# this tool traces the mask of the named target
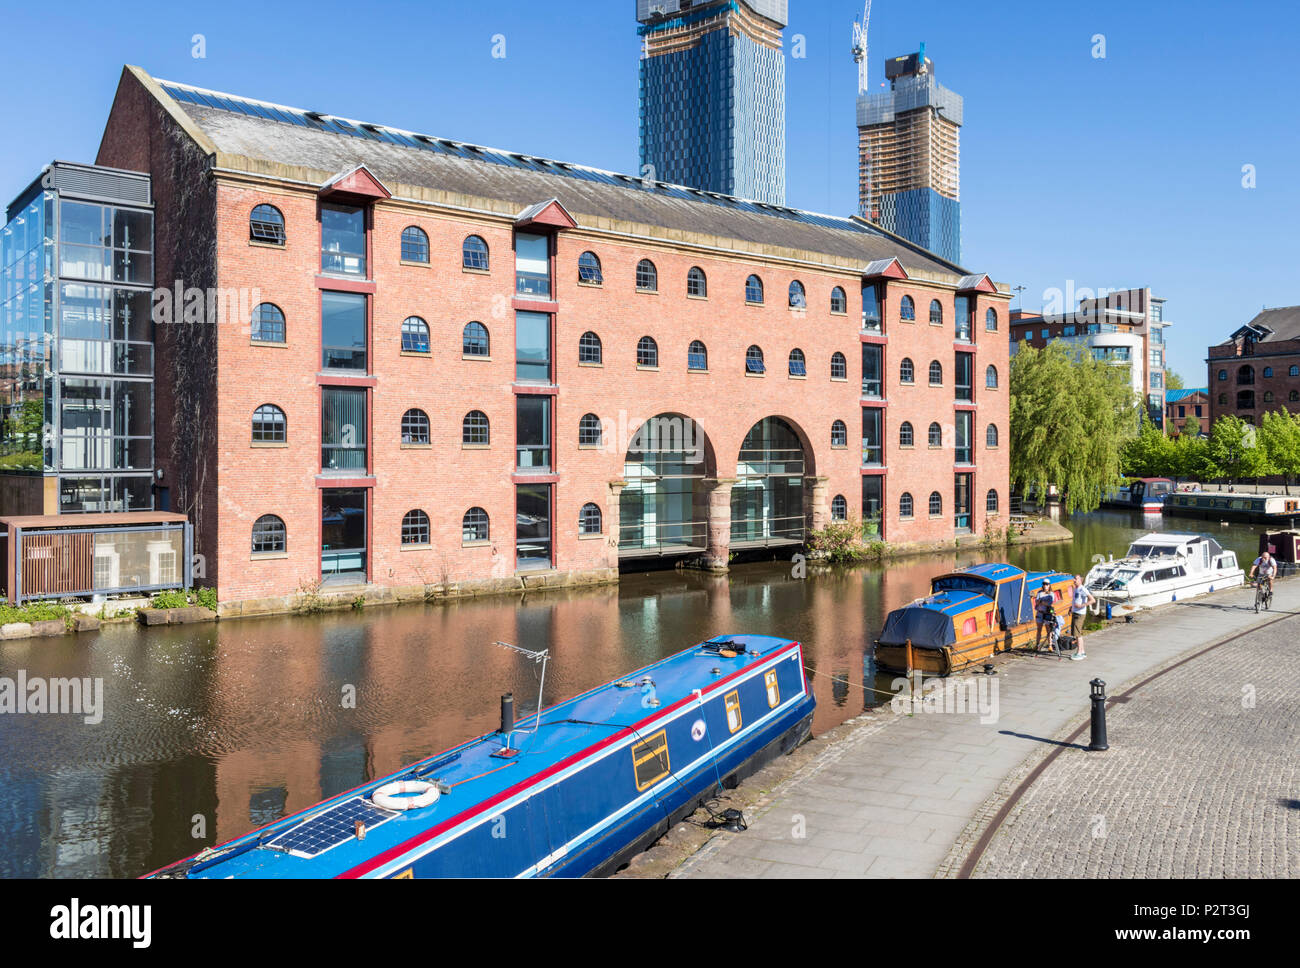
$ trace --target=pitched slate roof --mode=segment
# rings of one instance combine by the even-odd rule
[[[1300,339],[1300,306],[1292,306],[1264,310],[1224,343],[1231,342],[1238,335],[1249,329],[1255,331],[1257,341],[1279,341]]]
[[[850,260],[863,267],[876,261],[898,259],[908,271],[960,278],[968,271],[920,247],[863,220],[797,210],[560,162],[200,89],[175,82],[155,80],[137,68],[128,68],[161,98],[172,113],[186,116],[223,158],[246,158],[250,163],[291,166],[332,174],[363,166],[387,186],[400,185],[510,203],[517,211],[554,198],[580,223],[605,220],[635,223],[676,232],[693,233]]]

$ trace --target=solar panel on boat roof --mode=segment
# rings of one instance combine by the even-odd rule
[[[395,812],[378,808],[362,797],[354,797],[315,815],[266,842],[266,846],[279,848],[298,854],[314,857],[355,837],[355,823],[360,820],[370,831],[397,816]]]

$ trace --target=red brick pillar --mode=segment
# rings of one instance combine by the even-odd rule
[[[714,572],[726,572],[729,568],[731,520],[731,492],[736,479],[703,480],[706,497],[707,517],[707,544],[703,562],[705,569]]]
[[[830,521],[830,511],[828,495],[829,489],[829,477],[804,477],[804,505],[807,529],[810,533],[824,529]]]

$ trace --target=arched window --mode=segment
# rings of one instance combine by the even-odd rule
[[[1237,392],[1237,409],[1254,410],[1256,405],[1254,390],[1243,390]]]
[[[271,303],[261,303],[254,310],[251,320],[251,340],[260,342],[281,343],[286,343],[286,322],[282,310],[277,306]]]
[[[1240,386],[1247,385],[1254,385],[1255,381],[1255,371],[1253,367],[1248,365],[1242,365],[1237,372],[1236,384]]]
[[[588,503],[581,508],[579,518],[579,535],[600,535],[603,531],[603,517],[600,509],[595,503]]]
[[[489,539],[489,519],[487,514],[481,507],[475,507],[468,510],[463,517],[462,532],[463,543],[486,543]]]
[[[593,332],[587,332],[580,336],[578,362],[582,364],[601,365],[603,361],[603,347],[599,336]]]
[[[401,352],[408,353],[428,354],[430,350],[430,341],[428,324],[418,316],[407,317],[402,325],[401,334]]]
[[[906,421],[901,424],[899,432],[899,442],[901,447],[909,448],[914,446],[914,430],[913,425]]]
[[[482,238],[476,235],[471,235],[464,240],[463,247],[463,268],[472,270],[487,271],[490,265],[488,246]]]
[[[900,498],[899,510],[900,518],[905,519],[911,519],[914,515],[914,502],[911,493],[903,493]]]
[[[1228,396],[1225,392],[1218,395],[1218,401],[1219,405],[1227,405],[1228,401]]]
[[[832,520],[839,521],[847,521],[848,509],[847,501],[843,495],[837,495],[832,499],[831,510]]]
[[[934,516],[941,515],[943,510],[943,503],[941,495],[937,491],[930,494],[929,501],[929,515]]]
[[[429,263],[429,240],[427,234],[417,226],[409,226],[401,233],[401,261],[424,264]]]
[[[430,433],[430,421],[424,410],[412,408],[404,413],[401,423],[401,443],[408,445],[427,445],[431,442]]]
[[[274,515],[263,515],[256,520],[252,530],[252,554],[275,554],[287,552],[287,533],[285,525],[282,519]]]
[[[999,509],[999,497],[998,493],[995,489],[991,489],[987,492],[986,501],[986,511],[990,513],[996,513]]]
[[[995,366],[989,365],[986,370],[986,388],[994,389],[998,387],[998,372]]]
[[[462,428],[462,445],[482,446],[490,444],[490,430],[488,418],[480,411],[471,411],[464,418]]]
[[[703,270],[698,267],[693,267],[688,271],[687,280],[687,286],[688,296],[700,298],[707,298],[707,279]]]
[[[986,312],[986,331],[990,332],[994,332],[998,331],[999,325],[998,314],[994,308],[989,308]]]
[[[646,336],[640,339],[637,348],[637,367],[658,367],[659,361],[657,343],[650,337]]]
[[[1289,376],[1293,377],[1300,376],[1300,366],[1292,365],[1289,369]]]
[[[751,275],[746,280],[745,291],[746,303],[761,304],[764,302],[764,285],[760,277],[756,275]]]
[[[790,352],[788,363],[789,375],[793,376],[802,377],[807,375],[806,362],[805,356],[801,349],[795,348]]]
[[[943,308],[941,304],[938,300],[932,300],[929,312],[929,320],[932,325],[942,325],[943,321]]]
[[[708,371],[708,357],[706,345],[701,341],[695,340],[690,345],[688,349],[688,370],[697,371]]]
[[[586,414],[581,418],[579,426],[579,446],[584,447],[596,447],[601,445],[603,440],[602,425],[599,417],[593,414]]]
[[[915,380],[914,364],[910,358],[904,358],[900,364],[900,382],[903,384],[914,384]]]
[[[760,347],[753,345],[748,348],[746,355],[746,373],[760,375],[765,374],[765,365],[763,353]]]
[[[657,270],[653,262],[649,260],[641,260],[636,266],[636,287],[638,291],[649,292],[657,292]]]
[[[931,386],[941,386],[943,382],[943,369],[941,363],[936,360],[931,362],[929,369],[929,382]]]
[[[806,291],[802,283],[797,280],[791,282],[789,289],[789,307],[793,309],[805,309],[807,306]]]
[[[847,426],[843,421],[837,420],[833,422],[831,432],[831,445],[834,447],[846,447],[848,442]]]
[[[996,424],[989,424],[986,430],[986,447],[991,448],[997,448],[999,445],[999,431]]]
[[[401,545],[428,545],[430,541],[430,523],[427,514],[421,510],[416,509],[408,512],[403,518],[401,526]]]
[[[1274,402],[1274,393],[1271,391],[1265,391],[1263,397],[1264,403],[1270,403]]]
[[[490,357],[490,340],[487,328],[482,324],[476,321],[472,321],[466,325],[463,331],[463,344],[462,348],[463,356],[470,357]]]
[[[282,214],[278,208],[269,204],[259,204],[252,211],[250,217],[250,240],[267,244],[279,246],[284,246],[286,241],[285,222]]]
[[[1263,377],[1267,379],[1272,378],[1274,374],[1272,367],[1265,367],[1263,371]]]
[[[929,426],[928,433],[928,445],[932,448],[938,448],[942,447],[942,430],[939,423],[934,422]]]
[[[913,299],[909,296],[903,296],[900,305],[900,319],[907,321],[915,321],[915,304]]]
[[[834,314],[847,314],[847,297],[844,289],[837,286],[832,289],[831,296],[831,312]]]
[[[1292,402],[1300,401],[1300,391],[1295,390],[1291,390],[1289,394],[1289,401]]]
[[[831,363],[831,378],[834,380],[847,380],[847,366],[846,357],[841,352],[836,352],[832,354]]]
[[[578,259],[579,283],[589,285],[598,286],[603,285],[603,275],[600,260],[593,252],[586,251]]]
[[[287,442],[287,423],[284,411],[276,405],[266,404],[257,408],[254,412],[252,426],[252,442],[257,443],[282,443]]]
[[[1228,377],[1227,369],[1219,369],[1217,376],[1219,381],[1226,381]]]

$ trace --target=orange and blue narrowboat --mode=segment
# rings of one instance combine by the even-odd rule
[[[930,595],[889,614],[874,651],[878,668],[890,671],[917,671],[931,675],[946,675],[1035,640],[1034,598],[1046,578],[1055,596],[1055,611],[1063,616],[1069,609],[1068,589],[1072,576],[1058,572],[1029,572],[1005,563],[979,565],[933,578]]]

